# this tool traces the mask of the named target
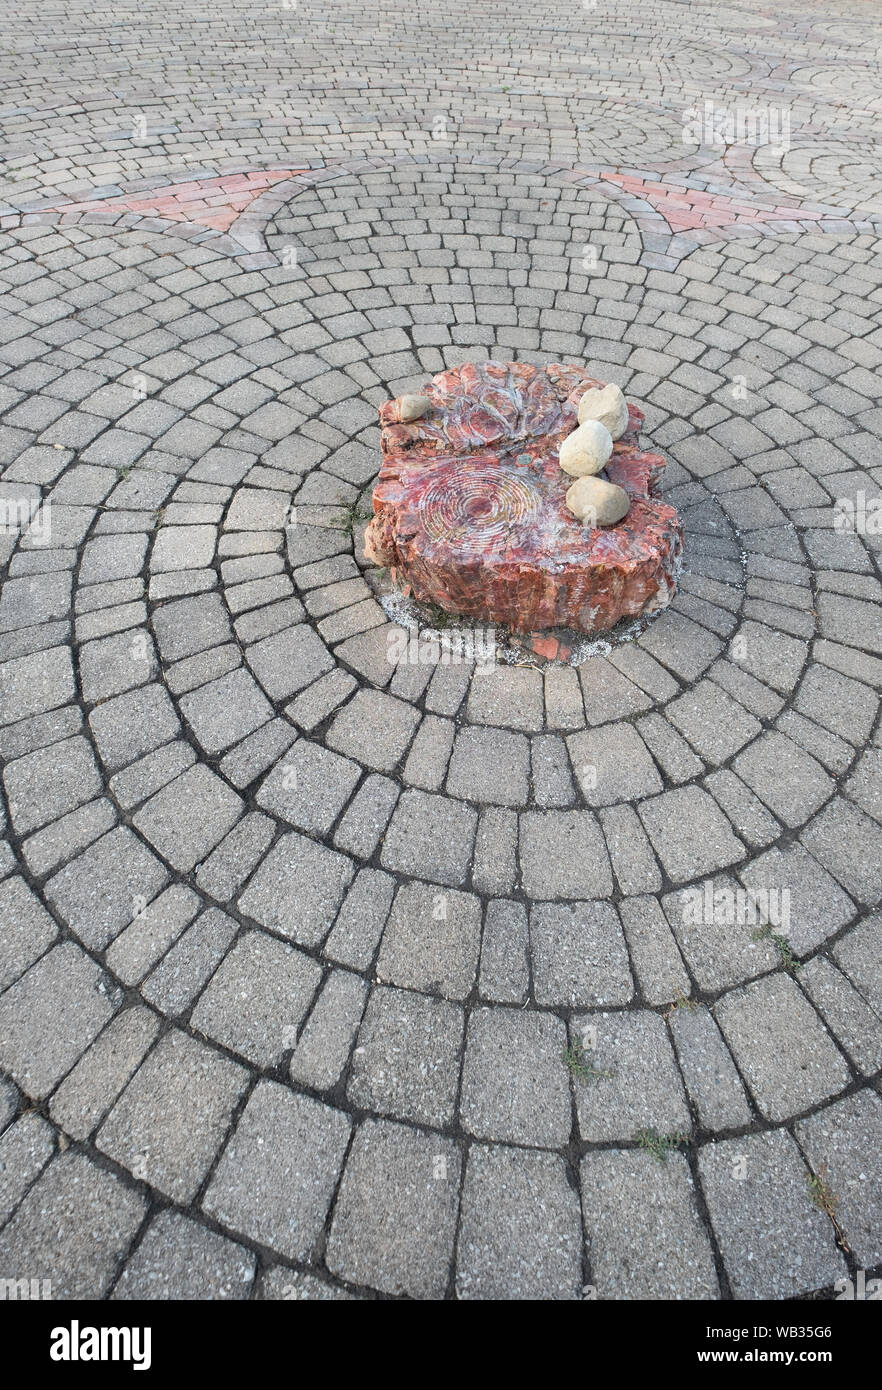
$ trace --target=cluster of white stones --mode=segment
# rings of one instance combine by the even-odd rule
[[[560,467],[576,480],[566,493],[566,506],[586,527],[613,526],[626,515],[630,504],[628,494],[624,489],[597,476],[611,458],[614,442],[627,430],[628,408],[623,392],[616,384],[610,384],[602,388],[590,388],[581,397],[578,410],[578,427],[564,441],[559,450]]]

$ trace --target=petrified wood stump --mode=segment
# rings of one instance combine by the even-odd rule
[[[604,474],[631,494],[629,514],[614,527],[584,528],[563,504],[571,479],[559,468],[558,451],[563,438],[576,427],[578,401],[587,387],[604,385],[578,366],[489,362],[461,367],[437,375],[423,391],[431,403],[427,412],[413,423],[401,423],[398,399],[380,406],[383,461],[373,496],[374,515],[366,535],[366,555],[387,568],[405,592],[454,614],[503,625],[520,634],[565,626],[588,634],[610,628],[621,619],[664,607],[671,599],[683,539],[677,512],[654,494],[665,459],[640,450],[636,441],[643,414],[631,405],[628,430],[616,444]]]

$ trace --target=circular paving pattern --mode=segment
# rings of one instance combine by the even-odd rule
[[[0,506],[0,755],[3,793],[0,852],[0,1276],[51,1277],[56,1297],[807,1298],[882,1262],[882,933],[879,540],[867,520],[880,493],[878,375],[882,351],[879,238],[857,231],[741,235],[669,257],[647,229],[645,201],[579,172],[455,150],[283,180],[265,208],[260,251],[143,218],[11,223],[0,234]],[[361,539],[380,456],[376,406],[453,365],[486,358],[581,362],[646,411],[645,440],[668,456],[662,491],[684,519],[685,567],[673,605],[630,639],[573,666],[490,665],[442,643],[416,643],[381,607],[382,576],[362,558]],[[765,64],[757,15],[708,76],[718,82]],[[847,39],[805,24],[815,54]],[[647,119],[648,138],[671,152],[663,127]]]

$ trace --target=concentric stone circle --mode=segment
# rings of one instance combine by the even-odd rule
[[[267,226],[268,253],[249,261],[165,229],[26,225],[0,237],[0,285],[8,308],[0,364],[4,581],[0,601],[2,819],[0,1061],[12,1124],[1,1137],[24,1176],[0,1228],[1,1267],[35,1258],[52,1213],[73,1207],[90,1233],[89,1265],[64,1250],[57,1291],[126,1298],[159,1287],[267,1297],[583,1297],[806,1297],[879,1262],[880,856],[878,539],[834,529],[835,503],[877,497],[878,242],[868,236],[747,238],[659,261],[624,204],[555,174],[440,161],[324,179],[288,200]],[[675,603],[635,639],[571,669],[424,661],[386,616],[359,542],[379,455],[376,405],[446,366],[487,356],[584,361],[646,410],[646,437],[671,460],[664,486],[686,523],[687,561]],[[791,926],[773,935],[724,917],[743,891],[790,892]],[[809,1179],[825,1173],[841,1198],[838,1231],[810,1201]],[[661,1165],[645,1132],[685,1142]]]

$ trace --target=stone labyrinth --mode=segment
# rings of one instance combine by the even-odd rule
[[[505,3],[473,7],[456,44],[438,16],[405,41],[397,76],[379,46],[401,23],[393,6],[342,7],[335,31],[315,7],[238,19],[222,4],[189,34],[153,3],[119,50],[110,12],[65,11],[80,38],[72,59],[45,12],[21,33],[3,124],[9,155],[0,208],[0,762],[0,1278],[50,1279],[55,1298],[783,1299],[832,1295],[838,1281],[882,1267],[882,806],[880,537],[870,519],[881,504],[882,181],[870,147],[882,121],[871,78],[882,37],[862,6],[703,9],[670,2],[588,17],[608,34],[608,63],[584,52],[583,15],[542,6],[547,31]],[[644,446],[667,454],[663,491],[685,523],[685,568],[674,604],[640,631],[594,646],[580,665],[452,660],[395,623],[360,545],[380,456],[376,406],[451,365],[487,358],[583,362],[645,410]],[[790,152],[694,146],[680,139],[684,105],[750,99],[792,108]],[[788,905],[786,922],[744,920],[746,900]],[[354,43],[343,81],[329,54]]]

